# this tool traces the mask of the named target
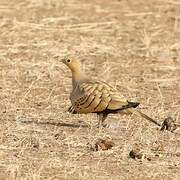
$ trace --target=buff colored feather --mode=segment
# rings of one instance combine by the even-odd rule
[[[114,88],[106,83],[102,81],[94,81],[87,77],[81,70],[80,63],[78,60],[74,59],[63,59],[62,62],[68,66],[72,73],[72,84],[73,88],[71,93],[70,98],[72,105],[69,109],[70,112],[75,113],[96,113],[100,115],[100,119],[99,123],[103,123],[103,122],[109,113],[117,113],[121,111],[125,111],[129,113],[134,113],[149,120],[154,122],[154,120],[149,117],[141,112],[135,109],[139,104],[139,103],[134,102],[130,102],[125,98]]]

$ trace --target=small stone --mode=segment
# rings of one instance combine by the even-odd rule
[[[115,145],[113,141],[109,139],[104,140],[100,139],[99,141],[95,143],[95,150],[97,151],[102,150],[106,150],[110,149]]]
[[[165,119],[162,124],[162,126],[160,130],[163,131],[164,130],[168,130],[172,132],[175,130],[176,130],[177,126],[175,123],[175,122],[172,117],[169,117],[165,118]]]
[[[140,149],[132,149],[129,154],[129,156],[133,159],[142,159],[143,155],[140,151]]]

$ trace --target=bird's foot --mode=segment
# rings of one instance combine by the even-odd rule
[[[97,128],[107,128],[108,126],[108,124],[107,123],[99,122],[97,126]]]

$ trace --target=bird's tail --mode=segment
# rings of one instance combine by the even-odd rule
[[[156,125],[161,127],[161,124],[159,123],[155,120],[143,113],[139,110],[134,108],[130,108],[126,110],[126,112],[137,115],[137,116],[142,117],[151,122],[155,124],[156,124]]]

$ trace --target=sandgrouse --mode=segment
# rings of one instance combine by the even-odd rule
[[[135,108],[140,104],[137,102],[131,102],[129,101],[121,95],[120,94],[116,89],[105,82],[101,81],[94,81],[92,80],[81,71],[80,63],[79,61],[75,59],[71,59],[67,58],[68,59],[63,59],[62,62],[67,65],[70,69],[72,73],[72,84],[73,88],[71,94],[70,93],[70,98],[72,105],[69,109],[69,112],[74,113],[96,113],[100,116],[98,125],[103,125],[103,123],[109,113],[118,113],[122,111],[124,111],[127,113],[134,113],[141,116],[150,121],[160,126],[157,122],[143,113],[136,109]]]

